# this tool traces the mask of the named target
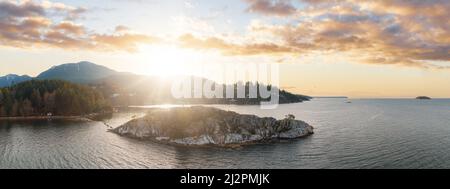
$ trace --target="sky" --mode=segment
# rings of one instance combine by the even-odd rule
[[[193,0],[56,0],[49,1],[28,0],[0,0],[0,76],[12,73],[34,76],[55,65],[83,61],[90,61],[120,71],[149,75],[171,76],[195,74],[199,64],[237,64],[267,63],[280,65],[280,87],[293,92],[314,96],[347,96],[355,98],[406,98],[424,95],[440,98],[450,97],[450,18],[450,2],[446,0],[377,0],[229,0],[225,1]]]

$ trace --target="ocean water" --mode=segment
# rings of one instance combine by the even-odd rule
[[[309,137],[276,143],[247,146],[236,149],[214,148],[195,148],[177,147],[122,137],[107,131],[107,127],[101,122],[57,121],[28,121],[0,122],[0,168],[227,168],[325,168],[329,169],[344,168],[450,168],[450,100],[445,99],[427,100],[387,99],[351,99],[352,103],[347,103],[348,99],[315,99],[309,102],[281,105],[275,110],[262,110],[257,106],[246,106],[222,105],[216,107],[241,113],[282,118],[288,114],[293,114],[298,119],[304,120],[315,127],[315,134]],[[117,114],[105,122],[116,127],[129,120],[134,115],[143,115],[138,112]]]

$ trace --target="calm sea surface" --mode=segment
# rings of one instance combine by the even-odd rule
[[[0,122],[0,168],[450,168],[450,100],[405,100],[393,99],[353,100],[348,104],[346,99],[316,99],[309,102],[295,104],[281,105],[275,110],[262,110],[257,106],[216,106],[223,109],[243,113],[282,118],[287,114],[293,114],[298,119],[304,120],[315,127],[315,134],[306,138],[279,143],[248,146],[237,149],[209,148],[187,148],[156,144],[146,141],[125,138],[106,131],[106,126],[101,122],[36,121],[20,122]],[[114,115],[112,119],[106,121],[109,125],[117,126],[131,119],[133,115],[143,115],[137,112],[132,113],[121,113]]]

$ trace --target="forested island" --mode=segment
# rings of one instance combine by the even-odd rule
[[[278,90],[278,103],[282,104],[295,103],[306,101],[310,101],[311,97],[303,95],[299,95],[288,92],[289,91],[282,90],[275,86],[262,84],[258,82],[247,82],[243,83],[236,83],[232,85],[228,85],[222,84],[222,88],[225,89],[230,86],[234,91],[234,98],[225,98],[227,95],[225,90],[223,91],[222,98],[190,98],[174,99],[171,94],[164,95],[170,98],[165,99],[168,103],[183,104],[225,104],[248,105],[259,105],[263,102],[267,102],[271,100],[271,97],[266,98],[262,97],[259,90],[255,89],[265,88],[269,90]],[[245,93],[245,98],[240,98],[237,96],[238,92],[238,85],[242,85],[244,89]],[[250,97],[250,94],[251,88],[254,88],[256,92],[256,97],[254,98]],[[169,92],[171,90],[166,90]]]
[[[43,116],[79,116],[97,113],[109,112],[113,109],[109,102],[105,99],[101,93],[89,87],[59,80],[30,80],[9,87],[1,88],[0,91],[0,117],[20,117]]]

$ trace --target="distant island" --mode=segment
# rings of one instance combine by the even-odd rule
[[[58,80],[30,80],[8,87],[0,88],[0,117],[36,117],[71,116],[80,116],[91,115],[97,113],[104,113],[112,111],[112,107],[109,102],[105,99],[101,93],[87,86],[80,85]]]
[[[315,96],[312,98],[339,98],[348,99],[348,97],[344,96]]]
[[[416,99],[421,100],[431,100],[432,98],[425,96],[419,96],[417,97],[416,98]]]
[[[120,135],[163,143],[190,146],[201,146],[208,145],[229,147],[233,145],[250,144],[271,141],[278,139],[293,139],[306,136],[313,134],[313,127],[302,121],[298,120],[292,115],[287,115],[285,119],[279,120],[267,117],[263,118],[253,115],[245,115],[210,107],[206,107],[196,106],[198,107],[174,108],[168,110],[162,109],[150,109],[146,116],[132,120],[123,125],[111,130],[111,131]]]

